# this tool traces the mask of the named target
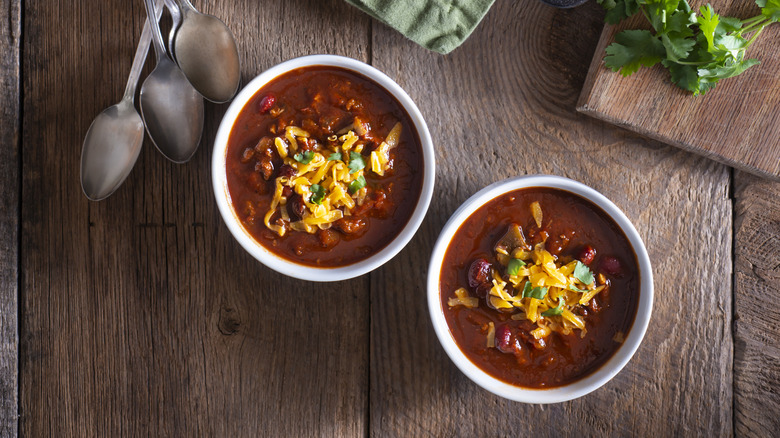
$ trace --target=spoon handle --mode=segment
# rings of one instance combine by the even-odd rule
[[[158,17],[155,21],[154,18],[159,16],[157,11],[161,11],[163,5],[161,0],[145,0],[145,4],[148,18],[147,20],[152,20],[154,21],[148,21],[151,25],[152,35],[152,39],[157,57],[158,63],[163,56],[166,56],[166,52],[164,46],[164,41],[158,23],[159,19]]]
[[[140,40],[135,53],[130,73],[128,79],[123,98],[128,100],[133,101],[141,71],[145,63],[152,35],[148,17],[144,25]],[[162,14],[162,8],[155,8],[156,19],[159,20]]]

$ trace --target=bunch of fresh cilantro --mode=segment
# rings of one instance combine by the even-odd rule
[[[607,47],[605,61],[607,67],[628,77],[643,66],[649,67],[661,62],[670,72],[672,82],[696,95],[704,94],[720,80],[738,75],[759,62],[754,59],[746,59],[746,50],[769,24],[780,21],[780,0],[755,0],[761,10],[761,15],[743,20],[731,17],[722,17],[715,13],[711,5],[701,6],[698,16],[685,0],[597,0],[607,11],[605,21],[613,25],[639,12],[645,16],[654,30],[625,30],[616,35],[614,43]]]

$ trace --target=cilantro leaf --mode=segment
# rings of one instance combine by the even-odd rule
[[[616,1],[614,0],[597,0],[598,5],[599,4],[607,10],[613,9],[616,5]]]
[[[522,260],[514,258],[513,258],[509,260],[507,272],[509,276],[513,276],[517,275],[521,267],[527,265]]]
[[[735,60],[741,60],[744,56],[744,52],[748,45],[748,41],[744,38],[740,36],[732,34],[724,34],[726,35],[717,36],[714,43],[715,47],[710,51],[717,59],[725,57],[734,59]]]
[[[674,61],[685,59],[697,43],[694,39],[688,38],[675,33],[672,34],[663,34],[661,37],[662,42],[666,51],[667,59]]]
[[[737,18],[718,15],[709,3],[693,12],[687,0],[596,0],[606,11],[605,22],[615,24],[641,10],[654,30],[626,30],[616,35],[614,42],[607,47],[604,60],[607,67],[628,77],[644,66],[649,67],[661,62],[669,71],[674,84],[696,95],[700,95],[715,87],[719,80],[739,75],[752,66],[758,64],[757,60],[747,58],[746,51],[765,27],[780,20],[780,0],[756,0],[756,4],[761,8],[761,15],[743,20]]]
[[[308,164],[313,160],[314,156],[314,152],[312,151],[303,151],[305,152],[295,154],[293,158],[302,164]]]
[[[321,204],[324,199],[326,193],[325,188],[318,184],[312,184],[310,187],[311,196],[309,201],[315,204]]]
[[[731,32],[739,31],[742,27],[742,22],[740,19],[733,17],[720,17],[720,21],[715,31],[716,35],[722,35],[726,33]]]
[[[780,21],[780,0],[756,0],[757,5],[762,8],[762,15],[771,21],[776,22]]]
[[[607,11],[605,18],[605,21],[610,24],[616,24],[624,19],[634,15],[638,12],[640,7],[637,0],[603,0],[599,2]]]
[[[733,77],[740,74],[750,67],[759,64],[759,61],[754,59],[745,60],[729,63],[722,65],[716,65],[698,69],[698,74],[700,78],[709,79],[723,79]]]
[[[533,288],[530,282],[531,281],[526,281],[524,285],[522,293],[522,297],[525,298],[530,296],[530,293]]]
[[[360,190],[361,189],[366,186],[366,182],[365,177],[361,175],[350,183],[348,187],[349,193],[353,194]]]
[[[652,35],[651,31],[645,30],[627,30],[616,35],[615,42],[606,48],[607,55],[605,61],[606,66],[614,71],[619,71],[624,76],[629,76],[639,70],[642,66],[650,67],[656,64],[662,60],[666,53],[665,47],[659,38]]]
[[[699,29],[707,40],[709,50],[714,49],[714,39],[716,30],[720,23],[719,15],[715,13],[711,5],[709,4],[700,8],[700,15],[696,18],[699,25]]]
[[[337,152],[330,154],[326,161],[333,161],[340,160],[342,159],[342,155],[340,152]]]
[[[350,161],[348,167],[350,170],[349,174],[353,174],[361,169],[365,168],[365,163],[362,157],[359,153],[354,152],[350,152]]]
[[[697,95],[700,94],[699,80],[697,68],[691,65],[682,65],[672,61],[663,60],[663,65],[669,69],[672,82],[678,86]]]
[[[584,264],[578,260],[576,263],[573,275],[579,281],[586,285],[590,285],[594,282],[594,278],[593,274],[590,270],[587,265]]]
[[[668,16],[664,31],[659,34],[666,50],[667,59],[674,61],[685,59],[696,45],[696,39],[692,37],[694,34],[690,27],[691,25],[696,24],[695,14],[688,9],[687,11],[683,10],[678,10]]]
[[[523,298],[529,297],[542,300],[546,296],[548,289],[547,287],[532,287],[531,283],[527,281],[524,286],[523,294]]]
[[[708,2],[707,6],[702,6],[699,10],[699,16],[695,19],[699,24],[699,29],[707,40],[707,47],[711,50],[715,47],[713,43],[715,39],[715,32],[720,24],[720,15],[716,14],[712,7]]]
[[[555,308],[551,308],[541,313],[542,316],[550,316],[561,315],[563,310],[562,308],[564,303],[564,301],[563,297],[559,297],[559,301],[557,306]]]

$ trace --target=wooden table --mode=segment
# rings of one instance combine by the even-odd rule
[[[393,77],[417,102],[431,129],[437,152],[437,186],[430,212],[415,238],[395,259],[369,275],[340,283],[322,284],[291,280],[257,263],[232,239],[217,211],[211,191],[209,163],[215,131],[226,106],[208,105],[202,146],[190,164],[170,164],[147,142],[133,173],[119,191],[103,202],[88,202],[79,188],[79,158],[83,137],[93,117],[120,98],[145,15],[141,1],[89,0],[64,4],[41,1],[0,0],[0,109],[0,435],[51,436],[390,436],[733,435],[772,436],[780,425],[780,187],[577,113],[574,108],[602,27],[603,14],[594,2],[566,12],[546,7],[534,0],[498,0],[480,27],[463,46],[447,57],[428,52],[339,0],[198,0],[195,5],[224,19],[238,38],[245,81],[280,61],[305,54],[334,53],[366,61]],[[654,266],[656,298],[651,325],[637,354],[618,376],[596,392],[572,402],[546,406],[511,403],[480,389],[455,369],[434,337],[426,306],[425,283],[428,257],[441,227],[458,205],[483,186],[508,176],[546,172],[577,179],[604,193],[626,212],[645,240]]]

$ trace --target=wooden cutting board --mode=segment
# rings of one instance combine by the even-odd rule
[[[607,25],[603,31],[577,106],[578,111],[637,132],[641,134],[703,155],[707,157],[761,176],[780,180],[780,23],[767,27],[747,52],[748,57],[758,59],[762,62],[737,77],[720,81],[716,87],[704,96],[695,96],[678,88],[671,82],[668,71],[662,67],[644,68],[630,77],[623,77],[604,66],[605,48],[614,41],[614,36],[626,28],[638,28],[647,26],[645,18],[640,16],[616,26]],[[761,13],[754,1],[738,0],[710,0],[717,13],[744,19]],[[697,11],[701,1],[692,1]]]

